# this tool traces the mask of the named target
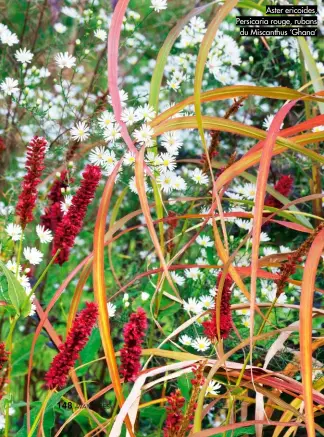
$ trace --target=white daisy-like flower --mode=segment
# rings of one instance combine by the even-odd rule
[[[124,108],[121,115],[121,120],[128,126],[132,126],[138,119],[137,120],[137,115],[135,109],[131,107],[127,108]]]
[[[123,164],[127,166],[133,165],[135,162],[135,156],[131,151],[130,153],[129,151],[125,153],[124,157]]]
[[[144,124],[140,127],[141,128],[134,131],[134,136],[137,142],[141,144],[145,144],[146,146],[150,146],[152,143],[152,137],[154,134],[154,130],[149,126],[150,125]]]
[[[282,245],[278,248],[280,249],[280,253],[287,253],[291,252],[291,249],[288,247],[286,247]]]
[[[117,124],[112,124],[105,128],[103,132],[103,134],[105,141],[110,142],[110,141],[114,142],[119,139],[121,138],[121,134],[120,130],[121,130],[120,126],[116,123]]]
[[[204,295],[200,297],[199,300],[205,309],[209,309],[214,308],[215,304],[214,299],[209,295]]]
[[[168,193],[171,191],[172,191],[175,177],[175,174],[170,171],[166,171],[166,172],[161,174],[157,179],[157,181],[160,185],[163,192]]]
[[[110,302],[108,302],[107,305],[107,307],[109,318],[111,318],[115,316],[117,307],[116,306],[116,305]]]
[[[169,170],[170,171],[174,170],[176,166],[176,158],[168,153],[161,153],[159,156],[159,168],[160,172],[165,172]]]
[[[24,257],[33,265],[37,265],[41,263],[43,258],[43,253],[34,247],[30,248],[31,247],[25,247],[23,251]]]
[[[11,272],[16,273],[17,271],[17,265],[16,261],[9,260],[6,264],[6,266]],[[22,271],[22,267],[20,264],[18,270],[20,272]]]
[[[67,213],[69,208],[72,204],[73,195],[67,195],[65,196],[64,197],[64,201],[61,201],[60,204],[61,211],[65,214]]]
[[[5,29],[2,28],[2,30],[0,33],[0,37],[2,44],[5,44],[9,46],[10,47],[14,45],[19,43],[19,40],[16,34],[11,32],[8,28],[7,25]]]
[[[105,41],[107,38],[107,32],[105,30],[101,29],[97,29],[94,33],[94,36],[102,41]]]
[[[197,168],[191,173],[191,177],[194,182],[200,185],[204,185],[208,184],[208,176],[204,173],[203,173],[201,169]]]
[[[190,312],[196,314],[200,314],[204,312],[203,307],[201,302],[200,302],[195,298],[189,298],[187,302],[185,300],[183,303],[183,307],[185,311]]]
[[[240,320],[241,324],[246,328],[250,328],[250,317],[248,316],[244,316],[246,317],[242,317]]]
[[[53,240],[53,236],[51,230],[45,228],[45,226],[37,225],[36,228],[36,232],[39,238],[41,243],[48,243],[52,241]]]
[[[128,99],[128,93],[123,90],[119,90],[119,95],[122,107],[123,106],[125,106]],[[108,102],[111,106],[112,104],[112,100],[110,94],[108,97]]]
[[[192,341],[192,347],[198,351],[203,352],[207,350],[210,346],[211,344],[210,340],[206,337],[201,336]]]
[[[59,68],[63,69],[66,68],[71,68],[76,65],[76,58],[71,55],[67,52],[63,53],[58,53],[55,57],[55,61]]]
[[[270,238],[267,233],[263,232],[261,232],[260,235],[260,242],[266,242],[270,241]]]
[[[207,389],[206,390],[206,395],[210,394],[211,395],[216,395],[218,394],[221,387],[221,384],[214,380],[211,380],[208,385]]]
[[[180,337],[179,338],[180,343],[181,343],[186,346],[191,346],[192,342],[193,339],[189,336],[185,334]]]
[[[151,5],[150,7],[155,11],[159,13],[161,11],[167,9],[167,0],[151,0]]]
[[[116,122],[115,117],[113,113],[108,111],[104,111],[100,116],[98,120],[98,123],[101,128],[105,129],[112,124]]]
[[[10,236],[13,241],[19,241],[21,237],[22,233],[22,229],[21,226],[13,223],[9,223],[6,227],[5,229],[6,233]]]
[[[105,157],[108,151],[105,147],[101,146],[98,146],[94,148],[89,155],[89,161],[93,164],[99,166],[103,165],[105,161]]]
[[[1,81],[0,87],[4,94],[9,96],[15,94],[20,91],[19,90],[18,85],[18,81],[12,78],[8,77],[2,83]]]
[[[253,224],[252,220],[245,220],[238,218],[239,219],[235,219],[234,222],[239,228],[249,231],[252,229]]]
[[[141,295],[141,299],[142,301],[146,301],[150,298],[150,294],[146,292],[142,292]]]
[[[89,136],[90,135],[89,131],[89,127],[86,123],[81,121],[82,122],[78,122],[71,130],[71,135],[73,139],[79,142],[81,141],[85,141]]]
[[[244,185],[243,192],[244,197],[251,200],[254,200],[256,193],[256,185],[251,183],[248,183]]]
[[[271,247],[264,247],[263,249],[263,253],[265,256],[269,256],[275,254],[277,254],[277,250]]]
[[[140,120],[144,119],[144,121],[148,122],[152,121],[156,114],[156,112],[152,106],[148,104],[143,105],[145,106],[141,106],[136,109],[136,115],[138,120]]]
[[[22,286],[26,292],[27,293],[29,293],[31,290],[31,286],[29,280],[29,278],[25,275],[18,275],[17,279],[18,281]]]
[[[102,165],[107,169],[113,167],[115,167],[114,166],[116,162],[116,156],[114,152],[112,151],[107,150],[107,151],[104,156]]]
[[[206,235],[199,235],[196,240],[199,245],[205,247],[212,247],[214,245],[213,241],[211,241],[210,237],[209,237]]]
[[[186,190],[187,186],[187,184],[184,179],[180,176],[178,176],[176,175],[173,179],[173,183],[172,188],[179,191],[183,191]]]
[[[33,53],[25,48],[23,49],[17,50],[14,55],[18,62],[23,63],[21,64],[28,63],[26,64],[30,63],[33,58]]]
[[[198,279],[201,273],[199,269],[200,268],[192,268],[190,269],[185,269],[184,273],[187,278],[189,279],[193,279],[195,282]]]
[[[180,275],[177,273],[173,271],[172,273],[171,271],[171,276],[174,281],[178,286],[182,286],[185,282],[185,278]]]
[[[62,34],[66,32],[67,28],[66,26],[59,22],[58,22],[53,25],[54,29],[57,33]]]
[[[179,149],[181,148],[183,144],[181,140],[179,138],[179,134],[175,131],[173,132],[168,132],[164,133],[161,137],[161,142],[162,146],[166,148],[169,153],[173,154],[177,154]]]

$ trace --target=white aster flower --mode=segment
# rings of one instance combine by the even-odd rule
[[[191,346],[192,342],[193,339],[189,336],[185,334],[180,337],[179,338],[180,343],[181,343],[186,346]]]
[[[116,306],[116,305],[110,302],[108,302],[107,305],[107,307],[109,318],[111,318],[115,316],[117,307]]]
[[[31,286],[29,280],[29,278],[25,275],[18,275],[17,279],[18,281],[22,286],[26,292],[27,293],[29,293],[31,290]]]
[[[200,302],[195,298],[189,298],[187,302],[185,300],[183,303],[183,307],[185,311],[190,312],[196,314],[200,314],[204,312],[203,307],[201,302]]]
[[[185,278],[181,276],[175,272],[173,272],[175,271],[171,272],[171,276],[174,281],[178,286],[182,286],[185,282]]]
[[[88,125],[84,122],[80,121],[82,122],[75,123],[77,124],[71,129],[71,135],[73,139],[79,142],[82,141],[86,140],[89,136],[89,129]]]
[[[104,129],[105,129],[112,124],[116,122],[115,117],[113,113],[108,111],[104,111],[100,116],[98,120],[99,126]]]
[[[170,171],[174,170],[176,166],[176,161],[175,157],[168,153],[161,153],[159,156],[159,168],[160,172],[165,172],[169,170]]]
[[[30,63],[34,55],[31,52],[31,51],[25,48],[23,49],[17,50],[14,55],[18,62],[22,63]]]
[[[172,80],[167,80],[167,84],[172,90],[177,92],[179,90],[180,86],[180,82],[174,79],[170,79]]]
[[[144,124],[140,127],[141,128],[134,131],[134,136],[137,142],[144,145],[149,146],[152,144],[152,136],[154,135],[154,131],[149,125],[145,124]]]
[[[173,189],[174,182],[175,176],[176,178],[175,174],[170,171],[166,171],[166,172],[161,174],[157,179],[157,181],[160,185],[163,192],[168,193]]]
[[[107,169],[113,167],[115,167],[114,166],[116,162],[116,156],[114,152],[112,151],[107,150],[104,156],[102,165]]]
[[[13,223],[9,223],[6,227],[5,230],[9,236],[10,236],[13,241],[19,241],[21,237],[22,233],[22,229],[21,226]]]
[[[125,106],[128,99],[128,93],[123,90],[119,90],[119,95],[122,107],[123,106]],[[112,104],[112,100],[110,94],[108,97],[108,102],[110,105]]]
[[[61,201],[60,204],[61,211],[65,214],[67,213],[69,208],[72,204],[73,195],[67,195],[64,197],[64,201]]]
[[[209,237],[206,235],[199,235],[196,240],[199,245],[205,247],[212,247],[214,245],[213,241],[211,241],[210,237]]]
[[[264,248],[263,249],[263,253],[265,256],[269,256],[275,254],[277,254],[277,250],[271,247],[266,247]]]
[[[16,34],[11,32],[6,26],[6,29],[3,29],[0,33],[0,37],[2,44],[5,44],[9,46],[10,47],[14,45],[19,43],[19,40]]]
[[[162,9],[163,10],[167,9],[167,0],[151,0],[151,5],[150,7],[155,11],[159,13]]]
[[[176,175],[173,179],[173,183],[172,188],[179,191],[182,191],[186,190],[187,186],[187,185],[184,179],[180,176],[178,176]]]
[[[260,235],[260,242],[266,242],[270,241],[270,238],[267,233],[263,232],[261,232]]]
[[[110,141],[114,142],[119,139],[121,138],[121,130],[120,126],[116,123],[117,124],[112,124],[105,128],[103,132],[103,134],[105,141],[109,142]]]
[[[221,384],[220,384],[216,381],[215,380],[211,380],[208,385],[207,389],[206,390],[206,395],[210,394],[211,395],[217,395],[219,392],[220,387],[221,389]]]
[[[197,168],[191,173],[191,177],[194,182],[200,185],[204,185],[208,184],[208,176],[204,173],[203,173],[201,169]]]
[[[156,113],[153,107],[148,104],[143,105],[145,106],[141,106],[137,108],[136,113],[137,119],[140,120],[144,119],[144,121],[149,122],[155,117]]]
[[[124,157],[123,164],[127,166],[133,165],[135,162],[135,156],[131,151],[130,153],[129,151],[125,153]]]
[[[89,161],[93,164],[99,166],[103,165],[105,161],[105,157],[108,151],[105,147],[101,146],[98,146],[94,148],[89,155]]]
[[[199,300],[205,309],[209,309],[214,308],[215,304],[214,299],[209,295],[204,295],[200,297]]]
[[[59,22],[58,22],[53,25],[54,29],[57,33],[62,34],[66,32],[67,28],[66,26]]]
[[[16,261],[9,260],[6,264],[6,266],[11,272],[16,273],[17,271],[17,265]],[[20,272],[22,271],[22,267],[20,264],[18,270]]]
[[[76,65],[76,58],[71,55],[67,52],[63,53],[58,53],[55,57],[55,61],[59,68],[63,69],[66,68],[71,68]]]
[[[142,301],[146,301],[150,298],[150,294],[146,292],[142,292],[141,295],[141,299]]]
[[[53,240],[53,236],[51,230],[45,228],[45,226],[37,225],[36,228],[36,232],[39,238],[41,243],[48,243],[52,241]]]
[[[174,154],[172,155],[178,154],[178,150],[182,147],[183,143],[182,142],[179,138],[179,134],[175,131],[173,132],[168,132],[164,133],[161,137],[161,140],[162,146],[166,148],[169,153]]]
[[[199,269],[200,268],[192,268],[190,269],[185,269],[184,273],[187,278],[189,279],[193,279],[195,282],[198,279],[201,273]]]
[[[137,121],[137,117],[135,109],[131,107],[127,108],[124,108],[121,115],[121,119],[127,126],[131,126]]]
[[[262,125],[267,131],[269,130],[274,118],[274,115],[268,115],[264,120],[262,124]],[[280,127],[281,130],[283,126],[283,122]]]
[[[30,248],[31,247],[25,247],[23,253],[24,255],[27,260],[33,265],[37,265],[41,263],[43,258],[43,253],[34,247]]]
[[[201,336],[196,339],[192,341],[192,347],[198,351],[203,352],[207,350],[210,347],[211,343],[210,341],[207,337],[203,337]]]
[[[18,85],[18,81],[12,78],[8,77],[2,83],[1,81],[0,87],[4,94],[9,96],[15,94],[20,91],[19,90]]]
[[[105,41],[107,38],[107,32],[105,30],[101,29],[97,29],[94,33],[94,36],[102,41]]]

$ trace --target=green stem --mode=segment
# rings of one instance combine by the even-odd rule
[[[32,437],[34,433],[44,411],[51,396],[53,392],[53,390],[49,390],[44,400],[41,408],[36,417],[28,434],[28,437]]]
[[[19,272],[20,258],[21,260],[22,249],[23,235],[24,235],[22,230],[20,241],[19,240],[19,245],[17,257],[17,263],[16,272],[16,276],[18,279]]]
[[[16,325],[17,321],[19,317],[20,316],[16,315],[15,316],[11,322],[9,333],[6,342],[6,349],[9,353],[8,358],[8,379],[7,392],[10,393],[11,377],[10,379],[11,374],[12,352],[13,346],[12,341],[14,329]],[[9,415],[10,403],[7,401],[5,412],[5,437],[9,437],[9,427],[10,417]]]

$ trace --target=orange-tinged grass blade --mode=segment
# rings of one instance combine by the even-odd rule
[[[115,7],[110,26],[108,37],[107,51],[108,73],[108,82],[109,92],[111,97],[113,110],[116,120],[121,127],[121,134],[130,151],[136,155],[138,153],[129,134],[126,124],[121,119],[121,115],[122,109],[118,86],[118,64],[119,44],[122,25],[125,14],[129,1],[130,0],[119,0]]]
[[[301,332],[300,340],[301,362],[301,371],[305,409],[307,432],[309,437],[315,437],[314,415],[313,406],[313,389],[312,366],[312,312],[314,291],[317,269],[324,247],[324,228],[316,236],[310,249],[306,260],[302,283],[301,298],[300,322]]]
[[[202,125],[205,130],[218,130],[224,132],[228,132],[261,140],[265,139],[267,134],[262,130],[251,126],[247,126],[242,123],[230,120],[225,120],[221,118],[208,116],[202,116]],[[303,135],[287,139],[282,137],[278,136],[276,140],[277,145],[275,149],[276,154],[281,153],[287,148],[303,154],[319,162],[324,163],[324,158],[320,155],[310,150],[303,148],[302,146],[310,143],[319,142],[324,140],[324,132],[316,132],[311,134]],[[181,117],[169,120],[156,127],[154,131],[154,135],[157,136],[169,131],[185,129],[191,129],[198,128],[196,117],[192,116],[188,117]],[[249,158],[258,156],[257,151],[250,154],[247,153],[243,158]],[[233,167],[238,161],[230,167],[232,169]]]
[[[260,236],[263,219],[263,210],[266,191],[266,188],[272,155],[277,136],[280,131],[280,127],[285,117],[295,104],[296,100],[283,106],[274,117],[268,132],[262,152],[257,180],[254,213],[252,236],[252,253],[251,257],[252,261],[251,276],[251,284],[250,329],[250,338],[251,358],[253,345],[252,339],[254,334],[254,317],[256,297],[256,285],[259,256]]]
[[[197,8],[196,8],[191,11],[184,17],[177,22],[173,29],[171,29],[162,46],[157,57],[156,62],[151,81],[150,88],[149,104],[158,112],[159,94],[162,82],[164,70],[167,60],[169,54],[171,50],[173,45],[181,32],[184,26],[189,22],[191,18],[202,13],[216,2],[212,2],[208,4]]]
[[[91,273],[92,269],[92,259],[91,259],[89,260],[88,260],[82,271],[72,299],[68,315],[67,325],[66,330],[67,334],[72,325],[72,323],[75,317],[80,301],[83,289],[86,282]]]
[[[265,87],[246,85],[234,85],[211,90],[201,93],[201,103],[222,100],[244,96],[259,96],[282,100],[290,100],[303,97],[309,101],[323,101],[323,98],[316,97],[291,89],[284,87]],[[194,104],[194,96],[191,96],[178,103],[162,113],[152,120],[150,124],[154,127],[168,119],[188,106]]]
[[[93,277],[95,298],[98,305],[99,315],[98,324],[110,376],[119,406],[122,407],[124,400],[121,383],[120,379],[110,329],[110,325],[107,304],[104,270],[104,243],[106,220],[114,187],[114,183],[120,167],[121,162],[119,162],[107,181],[102,197],[99,208],[96,221],[94,235],[93,262]],[[132,437],[135,437],[128,416],[126,416],[125,423],[128,431]]]
[[[159,258],[165,275],[172,289],[177,297],[180,298],[180,297],[174,285],[167,266],[156,232],[154,226],[150,211],[145,189],[144,178],[144,157],[145,147],[142,147],[135,161],[135,175],[136,185],[143,214],[145,218],[148,229],[157,254]]]

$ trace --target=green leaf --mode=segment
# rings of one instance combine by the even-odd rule
[[[140,414],[141,418],[143,418],[151,420],[153,424],[158,425],[159,425],[164,418],[166,414],[166,411],[164,407],[150,406],[151,407],[144,408],[140,410]]]
[[[96,327],[92,332],[92,333],[88,342],[85,347],[81,352],[80,355],[83,363],[85,364],[94,360],[97,353],[99,349],[101,344],[101,340],[99,331]],[[77,371],[77,375],[80,376],[84,375],[88,370],[88,366],[84,366],[86,367],[80,369]]]
[[[16,311],[16,314],[26,317],[29,315],[31,308],[31,303],[25,300],[27,296],[23,287],[18,281],[12,272],[6,267],[4,263],[0,260],[0,267],[4,273],[6,277],[8,285],[8,296],[12,304]]]

